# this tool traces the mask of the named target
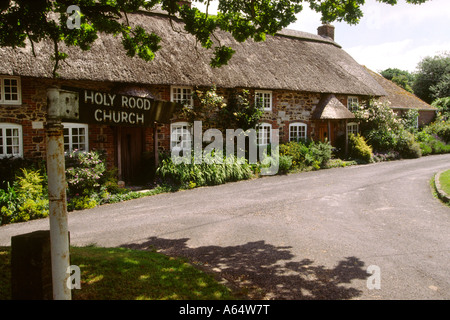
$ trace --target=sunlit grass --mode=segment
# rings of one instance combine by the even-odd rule
[[[443,191],[450,195],[450,170],[447,170],[440,175],[440,179],[439,180],[441,187]]]
[[[182,259],[175,259],[155,252],[141,251],[122,248],[102,248],[89,246],[91,247],[71,247],[71,264],[79,267],[81,271],[81,289],[72,289],[72,300],[191,300],[195,299],[210,300],[233,299],[231,291],[219,283],[210,275],[200,271]],[[1,247],[0,252],[0,300],[6,300],[11,298],[10,269],[10,248]]]

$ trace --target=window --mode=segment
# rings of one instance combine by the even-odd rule
[[[295,141],[297,142],[301,140],[306,140],[307,138],[307,125],[304,123],[293,123],[289,125],[289,141]]]
[[[349,135],[352,134],[357,135],[359,131],[359,126],[358,124],[354,122],[351,122],[347,124],[347,136],[351,136]]]
[[[358,108],[359,102],[359,101],[358,97],[350,96],[349,96],[347,100],[347,107],[350,111],[354,111]]]
[[[191,134],[191,129],[190,125],[186,122],[178,122],[171,124],[171,135],[170,140],[171,150],[175,149],[176,150],[191,150],[191,145],[192,141]]]
[[[192,107],[193,105],[192,87],[171,87],[171,100],[172,102],[176,102],[188,106]]]
[[[19,105],[21,104],[21,93],[20,78],[16,77],[12,77],[0,76],[0,104]]]
[[[262,106],[264,111],[271,111],[272,109],[272,92],[270,91],[255,91],[255,104]]]
[[[9,157],[22,157],[23,152],[22,151],[23,147],[22,146],[22,126],[20,125],[9,123],[0,123],[0,158]]]
[[[257,144],[260,145],[267,145],[271,143],[271,130],[272,126],[270,124],[266,123],[263,123],[258,126]]]
[[[78,150],[87,151],[88,149],[88,124],[68,123],[63,123],[64,129],[64,148],[65,152],[70,152],[74,150]]]

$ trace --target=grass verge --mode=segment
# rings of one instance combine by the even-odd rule
[[[184,259],[172,258],[159,253],[121,248],[102,248],[89,246],[87,247],[71,247],[71,264],[79,267],[81,271],[81,289],[72,289],[72,300],[231,300],[235,299],[230,289],[216,281],[212,276],[195,268]],[[11,300],[11,286],[10,247],[0,247],[0,300]]]
[[[450,194],[450,170],[447,170],[440,175],[440,179],[439,180],[442,190],[448,194],[449,196]]]

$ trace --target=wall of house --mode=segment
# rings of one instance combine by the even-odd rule
[[[429,124],[435,120],[436,116],[436,111],[434,110],[422,110],[420,111],[419,112],[419,126],[423,126]]]
[[[94,90],[102,92],[121,91],[131,86],[130,85],[117,83],[86,81],[76,81],[41,79],[21,77],[22,106],[0,106],[0,122],[10,122],[22,125],[23,137],[23,154],[25,158],[44,158],[46,149],[45,138],[46,100],[47,88],[54,85]],[[316,121],[311,119],[313,113],[321,97],[320,93],[298,92],[283,90],[272,90],[272,110],[264,112],[261,122],[271,123],[273,129],[279,129],[280,143],[289,142],[289,124],[296,122],[301,122],[307,124],[307,137],[314,138],[316,134]],[[108,167],[117,166],[117,127],[107,125],[89,124],[89,149],[94,150],[105,150],[108,161]],[[157,131],[158,147],[159,151],[170,151],[170,124],[157,124]],[[135,86],[134,88],[144,89],[152,95],[154,99],[170,101],[170,85],[148,86]],[[150,158],[154,153],[154,128],[144,128],[144,151]],[[336,122],[332,127],[338,134],[345,135],[345,124]],[[224,89],[218,88],[217,93],[225,97],[225,102],[233,91],[238,89]],[[347,103],[347,96],[338,94],[338,98],[345,106]],[[185,120],[180,113],[174,117],[173,122]],[[252,100],[255,90],[250,90]],[[210,88],[199,88],[207,91]]]

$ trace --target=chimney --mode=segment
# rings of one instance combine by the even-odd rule
[[[335,27],[329,24],[325,24],[317,28],[318,32],[318,35],[322,37],[330,39],[334,41],[334,39]]]

